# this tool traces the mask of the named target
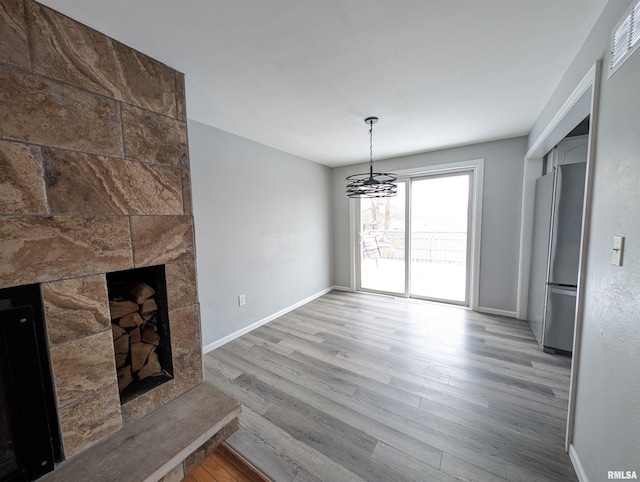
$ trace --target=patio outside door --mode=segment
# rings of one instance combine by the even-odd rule
[[[397,196],[388,198],[364,198],[360,200],[360,278],[359,289],[374,291],[383,293],[404,295],[406,290],[405,252],[406,238],[405,232],[406,226],[406,182],[399,182]]]
[[[470,190],[472,173],[468,171],[461,173],[431,176],[411,180],[411,224],[410,296],[459,304],[468,305],[469,263]]]
[[[392,198],[360,199],[360,247],[358,289],[469,306],[469,267],[472,170],[454,173],[429,175],[402,180],[398,186],[398,196]]]

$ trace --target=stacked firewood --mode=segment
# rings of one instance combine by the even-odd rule
[[[156,350],[161,341],[158,332],[158,309],[153,288],[139,280],[128,281],[122,288],[119,294],[110,299],[111,323],[114,342],[119,390],[121,392],[134,381],[164,374],[161,367]]]

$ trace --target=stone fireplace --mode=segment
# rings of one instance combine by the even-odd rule
[[[113,433],[171,401],[203,381],[199,309],[196,286],[195,257],[183,74],[31,0],[4,0],[0,13],[0,240],[0,289],[37,284],[41,293],[47,344],[64,459],[69,459]],[[162,382],[124,398],[121,405],[114,330],[108,283],[122,271],[141,270],[140,282],[151,284],[147,276],[159,265],[166,280],[166,292],[153,302],[163,306],[167,322],[163,365],[149,367],[155,379],[164,374]],[[139,336],[129,326],[127,336]],[[149,317],[147,328],[158,327]],[[143,317],[149,314],[140,306],[138,311]],[[148,331],[146,341],[156,338]]]

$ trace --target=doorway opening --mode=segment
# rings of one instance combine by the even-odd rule
[[[531,269],[535,195],[535,182],[543,168],[543,158],[553,147],[585,119],[589,115],[589,124],[584,202],[581,231],[581,240],[575,309],[573,347],[565,448],[568,452],[572,443],[575,408],[575,399],[580,359],[581,334],[584,303],[584,293],[585,271],[582,267],[586,264],[589,240],[591,203],[597,118],[602,62],[597,60],[529,149],[525,157],[525,168],[523,188],[522,217],[517,312],[518,319],[527,320],[529,284]]]

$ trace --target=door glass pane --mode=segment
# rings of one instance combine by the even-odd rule
[[[410,284],[412,296],[463,303],[467,303],[467,253],[470,173],[432,177],[412,181],[411,198],[411,251]]]
[[[364,289],[405,294],[405,183],[399,182],[397,196],[388,198],[364,198],[360,200],[360,287]]]

